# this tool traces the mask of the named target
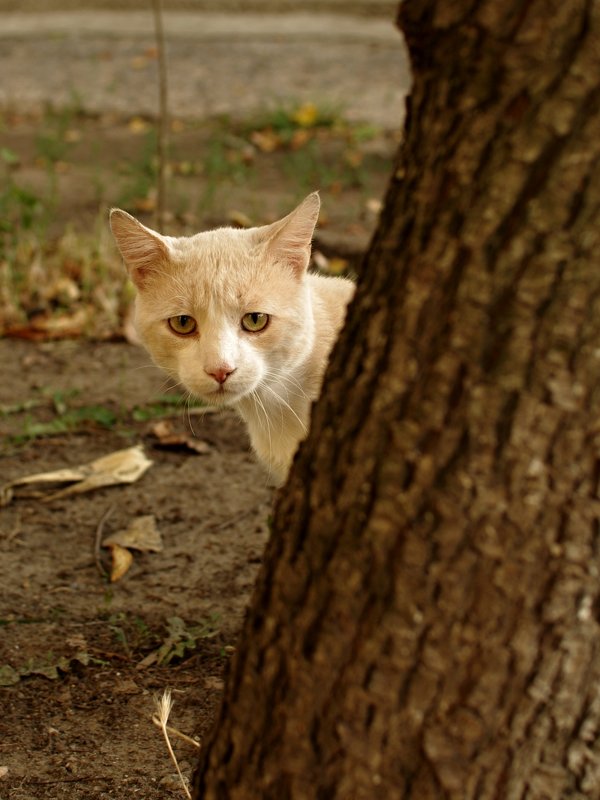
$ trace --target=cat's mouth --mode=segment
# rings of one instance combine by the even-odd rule
[[[204,393],[204,397],[210,404],[221,405],[231,402],[239,397],[239,391],[235,391],[225,386],[222,385],[212,391]]]
[[[190,386],[192,392],[209,404],[218,406],[227,405],[237,402],[243,397],[252,392],[253,387],[239,381],[235,382],[227,381],[217,386],[216,382],[211,386]]]

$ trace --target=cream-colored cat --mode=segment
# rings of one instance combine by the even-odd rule
[[[111,228],[137,291],[135,316],[137,332],[156,363],[197,396],[209,403],[235,407],[247,425],[252,445],[278,485],[284,481],[299,442],[307,435],[311,403],[319,393],[329,353],[344,319],[346,307],[355,288],[349,280],[307,273],[312,238],[320,207],[318,193],[312,193],[287,217],[270,225],[243,230],[223,228],[186,237],[163,236],[146,227],[124,211],[115,208],[110,215]]]

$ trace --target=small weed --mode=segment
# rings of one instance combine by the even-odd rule
[[[156,154],[157,131],[152,127],[145,135],[138,160],[128,164],[125,170],[127,181],[117,200],[117,205],[124,208],[131,208],[135,210],[153,210],[153,207],[145,207],[154,192],[156,185],[158,168]]]
[[[77,112],[75,108],[69,106],[63,109],[49,109],[36,139],[36,146],[40,160],[49,167],[54,167],[58,161],[64,161],[72,145],[68,135]]]
[[[0,193],[0,257],[6,257],[17,244],[17,236],[24,231],[31,231],[35,224],[46,223],[46,213],[43,199],[28,189],[21,186],[9,175],[4,178],[4,188]]]
[[[253,133],[257,131],[271,131],[277,135],[283,144],[292,144],[297,130],[338,129],[343,126],[343,118],[340,109],[318,105],[314,103],[279,105],[266,110],[251,118],[241,126],[241,130],[248,136],[252,137]]]
[[[19,414],[38,407],[45,404],[45,401],[40,399],[30,399],[19,403],[4,405],[0,405],[0,417],[6,417],[15,414]]]
[[[61,674],[67,673],[78,665],[86,666],[91,663],[99,663],[97,659],[91,658],[89,654],[82,650],[69,657],[65,656],[56,657],[51,651],[46,656],[36,659],[30,659],[24,664],[18,667],[14,667],[8,664],[0,665],[0,686],[8,686],[15,685],[23,678],[35,675],[41,676],[53,681],[59,678]]]
[[[119,644],[128,658],[132,658],[134,654],[144,650],[159,640],[157,636],[142,618],[136,615],[132,615],[125,612],[119,612],[109,616],[107,622],[108,627],[115,639]]]
[[[25,421],[22,434],[16,437],[16,444],[39,438],[53,436],[72,432],[87,426],[92,425],[107,429],[111,429],[117,423],[117,416],[113,411],[102,406],[86,406],[74,409],[68,409],[48,422],[37,422],[30,418]]]
[[[188,625],[179,617],[174,616],[167,619],[167,634],[159,648],[151,653],[144,661],[145,665],[155,664],[159,665],[167,665],[176,659],[181,660],[189,653],[197,649],[200,641],[216,637],[219,632],[217,625],[218,617],[214,616],[198,624]]]
[[[218,618],[214,616],[200,623],[188,624],[178,617],[171,617],[166,620],[166,633],[159,633],[151,628],[141,617],[123,612],[118,612],[107,617],[106,622],[113,637],[128,658],[133,658],[138,654],[150,651],[140,663],[144,666],[156,665],[165,666],[176,660],[180,660],[198,648],[201,641],[217,636],[219,632],[217,625]]]
[[[109,430],[119,429],[119,433],[126,436],[132,434],[128,427],[131,422],[146,422],[152,420],[176,416],[182,413],[184,408],[203,407],[202,401],[178,394],[161,395],[151,402],[141,406],[135,406],[133,410],[123,409],[116,411],[104,405],[92,405],[72,406],[72,400],[79,395],[79,390],[64,391],[45,390],[42,398],[37,397],[12,405],[0,406],[0,419],[33,411],[47,417],[49,410],[52,415],[52,419],[42,419],[30,413],[24,419],[18,432],[6,437],[3,443],[12,447],[18,447],[38,439],[61,435],[94,428]]]
[[[172,416],[180,412],[185,403],[185,408],[196,407],[201,407],[205,404],[201,401],[178,394],[161,395],[151,402],[142,406],[137,406],[133,409],[132,414],[133,419],[138,422],[142,422],[164,417]]]
[[[243,147],[246,143],[241,141],[242,147],[240,149],[240,141],[231,136],[227,137],[220,134],[210,139],[204,157],[198,169],[204,180],[204,186],[199,203],[199,209],[201,213],[209,209],[214,205],[218,191],[230,190],[234,186],[249,182],[252,178],[254,166],[245,157]]]

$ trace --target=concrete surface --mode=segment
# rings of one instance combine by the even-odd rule
[[[176,116],[203,118],[218,114],[241,117],[273,105],[308,101],[337,109],[350,119],[368,121],[389,129],[401,125],[405,95],[409,85],[409,72],[402,40],[394,25],[395,3],[366,1],[344,4],[337,0],[321,3],[319,13],[313,13],[310,0],[289,3],[259,0],[247,5],[255,11],[235,11],[236,2],[222,2],[217,12],[208,0],[183,3],[165,3],[164,20],[168,59],[170,112]],[[88,112],[153,115],[158,111],[154,27],[150,1],[144,12],[134,0],[123,0],[120,11],[106,9],[110,2],[87,3],[86,10],[69,10],[66,2],[22,2],[16,12],[10,0],[0,0],[0,109],[37,110],[47,105],[58,107],[75,104]]]

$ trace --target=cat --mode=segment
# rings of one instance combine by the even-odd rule
[[[274,485],[283,485],[299,443],[307,436],[311,405],[319,394],[330,351],[344,320],[347,306],[354,293],[354,284],[345,278],[308,273],[312,239],[321,203],[315,191],[287,216],[271,224],[247,229],[221,228],[186,237],[165,236],[149,229],[123,210],[112,209],[109,224],[136,290],[135,324],[139,337],[157,365],[207,404],[232,406],[246,423],[252,447],[269,472]]]

